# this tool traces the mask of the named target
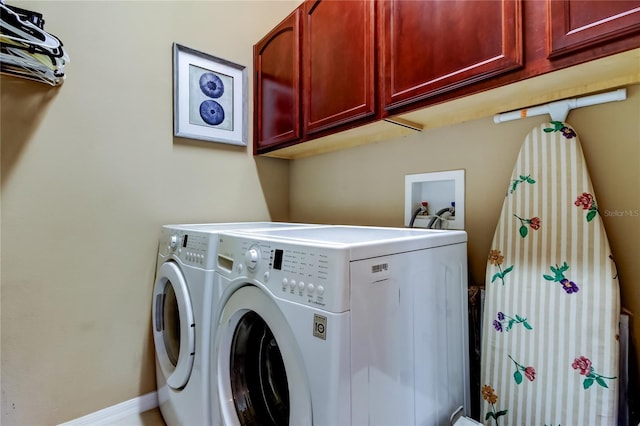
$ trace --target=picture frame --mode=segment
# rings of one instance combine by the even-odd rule
[[[242,146],[247,146],[248,141],[247,128],[247,67],[174,43],[173,54],[174,136]]]

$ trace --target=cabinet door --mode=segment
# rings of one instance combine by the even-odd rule
[[[254,90],[254,153],[260,152],[265,148],[296,141],[301,137],[300,64],[300,11],[296,10],[259,42],[254,47],[254,67],[255,71]]]
[[[498,75],[522,66],[522,17],[520,0],[427,0],[423,1],[401,0],[386,0],[381,3],[382,38],[380,47],[381,57],[384,107],[390,109],[430,97]]]
[[[640,1],[606,0],[547,0],[548,13],[549,17],[550,43],[549,55],[551,58],[598,45],[635,33],[640,32]]]
[[[303,40],[303,69],[304,89],[303,94],[304,126],[305,135],[375,115],[375,80],[374,43],[375,25],[374,20],[375,4],[373,0],[351,0],[347,1],[325,0],[308,0],[304,3]]]

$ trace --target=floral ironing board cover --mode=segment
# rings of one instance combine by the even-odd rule
[[[578,137],[567,123],[551,122],[534,128],[526,137],[516,162],[488,257],[482,337],[481,383],[481,420],[488,425],[582,425],[612,425],[617,423],[619,328],[620,303],[616,270]]]

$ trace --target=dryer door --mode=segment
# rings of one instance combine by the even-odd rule
[[[179,389],[185,386],[190,376],[193,365],[195,349],[195,330],[194,315],[185,279],[182,273],[176,264],[172,262],[166,262],[159,269],[154,287],[152,312],[153,322],[153,333],[157,359],[167,383],[171,388]]]
[[[299,348],[287,320],[274,301],[263,291],[257,287],[248,285],[235,291],[224,306],[218,328],[217,343],[217,383],[223,424],[258,425],[312,424],[311,397],[306,373]]]

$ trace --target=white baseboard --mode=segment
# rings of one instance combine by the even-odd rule
[[[156,391],[132,399],[103,409],[76,419],[63,423],[58,426],[99,426],[116,424],[120,420],[129,416],[140,414],[144,412],[158,407],[158,400]]]

